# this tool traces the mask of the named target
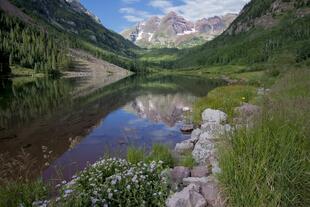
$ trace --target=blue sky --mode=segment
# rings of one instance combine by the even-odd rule
[[[124,29],[134,25],[138,22],[146,19],[152,16],[161,16],[171,11],[174,11],[183,16],[189,20],[197,20],[205,17],[209,17],[217,15],[223,15],[227,13],[238,13],[249,0],[81,0],[81,3],[89,10],[100,18],[104,26],[117,32],[121,32]]]

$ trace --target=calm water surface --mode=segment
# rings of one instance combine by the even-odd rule
[[[36,162],[36,167],[31,172],[35,177],[42,173],[45,179],[68,179],[79,170],[84,168],[88,163],[92,163],[106,155],[121,157],[125,155],[128,146],[141,147],[148,151],[154,143],[163,143],[173,147],[177,143],[189,137],[181,133],[180,128],[184,122],[183,107],[190,107],[198,97],[206,96],[209,91],[223,83],[223,81],[203,79],[195,77],[150,75],[152,76],[135,76],[127,78],[95,91],[82,91],[83,85],[88,81],[84,78],[62,79],[61,80],[41,79],[25,80],[21,79],[7,80],[0,80],[0,153],[5,156],[16,157],[23,151],[29,154]]]

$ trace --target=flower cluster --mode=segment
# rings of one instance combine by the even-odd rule
[[[70,200],[70,198],[78,200],[78,203],[83,206],[134,206],[164,206],[165,201],[168,196],[169,191],[166,177],[162,176],[163,167],[162,162],[158,162],[131,164],[125,160],[112,158],[102,160],[87,168],[77,177],[72,181],[70,185],[64,185],[62,196],[63,200]]]

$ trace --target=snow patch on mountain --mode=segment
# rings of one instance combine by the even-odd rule
[[[157,17],[152,17],[145,21],[138,23],[135,27],[127,29],[121,33],[124,37],[130,40],[136,44],[142,47],[183,47],[184,43],[190,46],[212,40],[217,36],[224,32],[237,16],[237,14],[228,14],[221,17],[217,16],[209,18],[204,18],[195,22],[190,21],[181,16],[174,12],[170,12],[161,18]]]

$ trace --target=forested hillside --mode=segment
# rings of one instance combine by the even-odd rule
[[[201,67],[213,65],[222,65],[226,64],[247,65],[265,63],[273,63],[288,64],[305,61],[310,57],[310,0],[294,0],[290,1],[284,0],[253,0],[244,7],[239,16],[223,34],[212,41],[200,46],[188,49],[173,52],[162,49],[161,57],[166,57],[157,62],[149,61],[149,64],[154,67],[175,68],[186,68]],[[148,59],[159,59],[158,55]]]
[[[15,64],[24,67],[33,69],[37,72],[57,72],[68,68],[71,63],[69,52],[70,47],[84,50],[100,58],[124,68],[137,72],[143,68],[139,62],[135,61],[135,53],[132,51],[138,48],[135,45],[121,36],[107,29],[88,15],[77,11],[64,0],[46,1],[32,1],[12,0],[11,2],[6,0],[1,0],[0,11],[0,23],[1,27],[0,36],[1,41],[0,46],[4,52],[10,54],[10,64]]]
[[[18,64],[23,67],[29,68],[33,68],[37,72],[52,72],[56,70],[68,67],[70,63],[70,59],[67,55],[69,46],[68,43],[69,41],[64,38],[57,38],[43,31],[40,31],[32,26],[27,25],[19,20],[19,19],[6,16],[3,12],[0,12],[0,23],[1,27],[0,34],[0,51],[6,51],[9,55],[9,59],[10,65]]]

